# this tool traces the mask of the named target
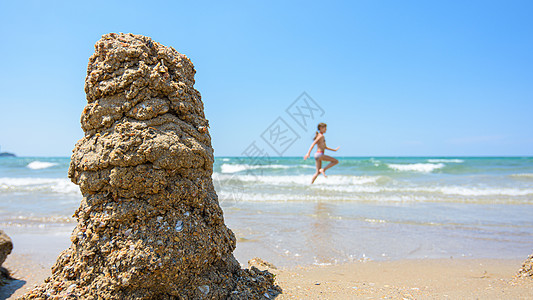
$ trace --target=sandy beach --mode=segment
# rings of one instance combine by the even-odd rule
[[[323,267],[297,268],[279,271],[277,278],[279,284],[283,289],[283,294],[278,299],[531,299],[533,295],[533,280],[512,280],[521,262],[510,260],[483,260],[461,259],[448,259],[446,260],[408,260],[381,262],[365,262]]]
[[[385,261],[383,262],[369,261],[327,266],[302,266],[287,268],[267,268],[276,275],[276,282],[284,290],[276,299],[531,299],[533,294],[533,280],[525,279],[513,279],[522,262],[518,260],[470,259],[434,259],[428,260],[420,259],[416,260]],[[10,269],[16,280],[1,288],[0,299],[15,299],[31,289],[50,275],[50,267],[54,261],[36,261],[29,256],[14,253],[8,257],[5,266]],[[253,264],[262,270],[266,267]]]

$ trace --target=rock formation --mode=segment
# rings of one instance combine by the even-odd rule
[[[528,278],[533,279],[533,254],[532,254],[525,260],[518,272],[517,277],[520,278]]]
[[[2,266],[2,265],[5,261],[7,257],[11,252],[13,248],[13,246],[12,242],[10,238],[4,231],[0,230],[0,286],[1,286],[7,281],[5,280],[11,279],[10,274],[9,276],[9,271],[3,267]]]
[[[81,116],[81,122],[85,135],[76,145],[72,156],[68,175],[80,188],[84,199],[75,214],[78,223],[71,236],[72,246],[61,253],[52,270],[52,276],[43,284],[24,296],[24,298],[139,299],[270,299],[279,293],[279,287],[274,285],[272,273],[254,268],[243,270],[232,254],[236,244],[234,234],[226,227],[212,182],[213,151],[200,95],[193,87],[195,70],[190,60],[171,47],[166,47],[145,36],[112,33],[104,35],[95,45],[95,52],[89,59],[85,88],[88,103]]]

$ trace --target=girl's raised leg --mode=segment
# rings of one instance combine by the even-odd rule
[[[325,171],[337,164],[338,164],[338,160],[332,157],[327,155],[324,155],[320,158],[323,160],[331,162],[325,167],[325,168],[317,170],[321,173],[326,177]]]

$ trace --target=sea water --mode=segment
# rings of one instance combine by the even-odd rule
[[[339,164],[326,172],[328,177],[319,176],[314,184],[309,184],[316,169],[314,159],[283,157],[260,160],[243,157],[216,157],[213,170],[213,182],[223,209],[226,223],[236,234],[237,242],[236,256],[242,262],[256,256],[283,266],[299,264],[329,264],[368,259],[374,260],[461,257],[484,258],[524,258],[533,251],[533,157],[339,157]],[[66,177],[70,158],[36,157],[0,158],[0,228],[17,238],[22,248],[36,248],[28,239],[45,243],[48,239],[43,237],[55,234],[59,250],[69,245],[69,235],[76,223],[72,216],[82,197],[78,187]]]

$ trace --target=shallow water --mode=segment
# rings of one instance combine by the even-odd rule
[[[461,257],[478,258],[524,258],[531,252],[533,241],[533,205],[497,205],[442,203],[391,203],[378,205],[365,203],[336,202],[326,202],[318,201],[309,203],[293,202],[252,204],[243,202],[231,207],[224,207],[227,224],[238,236],[237,256],[247,260],[256,256],[267,257],[275,264],[286,266],[301,264],[331,264],[363,260],[384,260]]]
[[[242,263],[256,255],[279,265],[312,264],[326,264],[368,259],[379,260],[385,259],[462,257],[485,258],[522,258],[531,253],[533,240],[533,158],[339,158],[341,163],[328,171],[328,179],[320,176],[314,185],[308,184],[315,169],[313,160],[304,161],[300,158],[275,158],[259,161],[250,158],[220,157],[215,160],[213,179],[225,217],[226,224],[235,232],[238,241],[236,256]],[[44,232],[62,237],[75,226],[75,222],[71,217],[82,199],[79,190],[67,177],[69,158],[29,157],[25,158],[0,158],[0,227],[10,234],[21,237]]]

